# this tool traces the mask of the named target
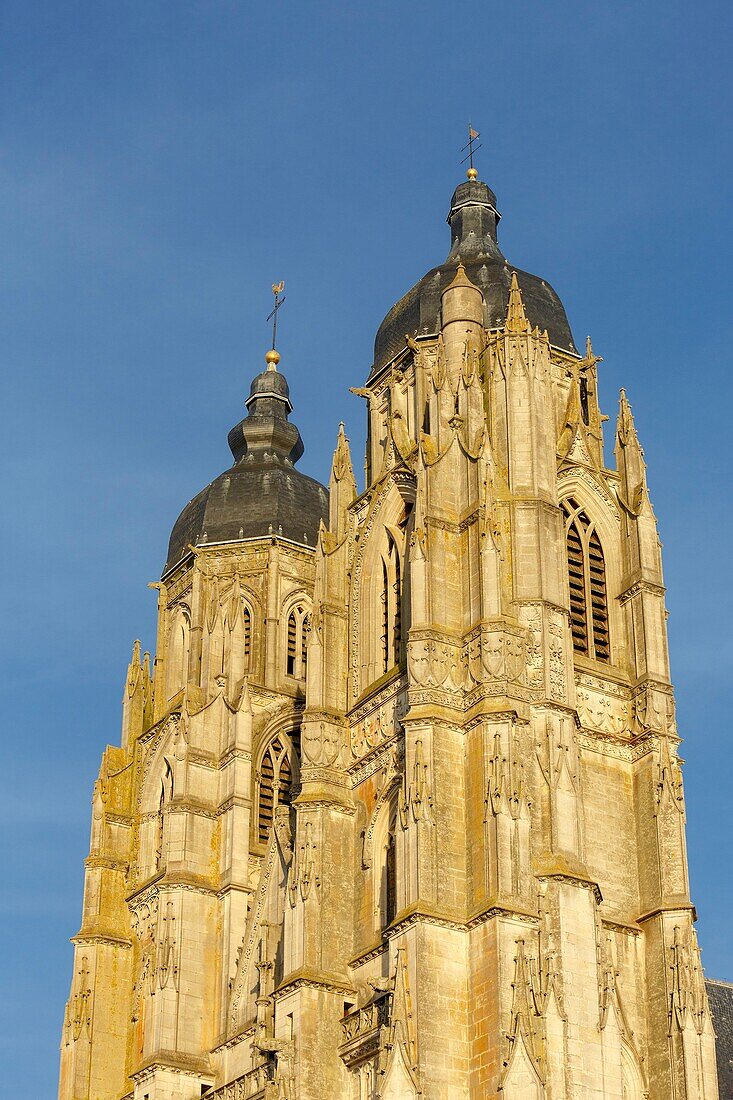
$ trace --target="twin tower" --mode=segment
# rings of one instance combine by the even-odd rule
[[[339,429],[328,490],[294,468],[303,448],[276,352],[252,384],[245,418],[229,434],[235,463],[188,504],[175,525],[159,590],[157,653],[152,663],[136,644],[125,684],[121,746],[106,748],[94,790],[91,845],[61,1050],[60,1100],[710,1100],[717,1100],[715,1045],[689,896],[679,739],[669,670],[660,546],[632,412],[622,391],[612,469],[605,465],[594,353],[577,353],[561,302],[547,282],[509,266],[497,244],[496,196],[471,172],[452,197],[450,255],[400,300],[378,330],[373,369],[363,389],[368,421],[365,491],[358,491],[344,427]]]

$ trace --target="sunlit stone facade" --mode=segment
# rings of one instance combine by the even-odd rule
[[[91,845],[61,1050],[60,1100],[274,1100],[592,1100],[716,1100],[715,1048],[689,894],[679,741],[669,669],[660,547],[642,452],[627,399],[621,394],[611,469],[605,463],[595,355],[576,353],[562,306],[547,284],[510,266],[497,248],[495,196],[472,175],[453,195],[451,255],[391,310],[378,335],[374,367],[363,389],[368,418],[365,492],[359,493],[343,428],[338,433],[328,493],[293,468],[302,448],[276,354],[253,384],[246,419],[229,435],[236,464],[189,505],[176,526],[159,594],[157,653],[152,663],[135,648],[125,684],[121,746],[106,748],[94,790]]]

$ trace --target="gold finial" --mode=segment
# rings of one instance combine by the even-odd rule
[[[475,180],[478,176],[478,172],[476,168],[471,167],[467,171],[467,178],[470,180]]]
[[[267,352],[265,356],[265,360],[267,364],[267,371],[276,371],[278,363],[280,362],[280,354],[273,348]]]

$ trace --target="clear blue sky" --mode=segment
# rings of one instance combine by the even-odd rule
[[[502,245],[511,262],[551,280],[564,300],[579,347],[588,332],[602,357],[602,399],[614,423],[619,386],[627,387],[648,460],[650,485],[664,543],[673,665],[684,745],[692,885],[707,972],[733,979],[732,912],[731,580],[730,338],[731,8],[725,2],[543,2],[259,3],[229,0],[3,1],[0,5],[0,343],[4,368],[2,454],[5,529],[2,574],[3,953],[0,1041],[5,1074],[18,1100],[55,1096],[58,1039],[72,962],[68,938],[78,927],[92,785],[103,746],[118,741],[121,691],[132,640],[154,649],[154,592],[172,522],[188,499],[228,464],[227,431],[243,413],[243,399],[266,349],[271,282],[287,279],[280,348],[306,450],[301,469],[325,480],[339,419],[344,418],[358,455],[363,445],[362,405],[348,391],[368,374],[374,333],[387,308],[448,250],[446,216],[469,114],[483,135],[479,169],[499,197]]]

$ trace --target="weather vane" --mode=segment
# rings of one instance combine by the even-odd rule
[[[468,151],[461,162],[462,164],[469,160],[469,167],[467,174],[469,179],[475,179],[477,176],[477,171],[474,167],[473,158],[475,152],[482,147],[479,141],[480,133],[473,128],[469,121],[468,128],[468,141],[461,151],[465,153],[467,149]]]
[[[285,301],[285,297],[280,297],[284,289],[285,284],[284,280],[272,285],[272,291],[274,295],[274,307],[267,319],[268,323],[272,318],[273,326],[272,349],[275,350],[276,346],[277,324],[277,318],[278,310]]]

